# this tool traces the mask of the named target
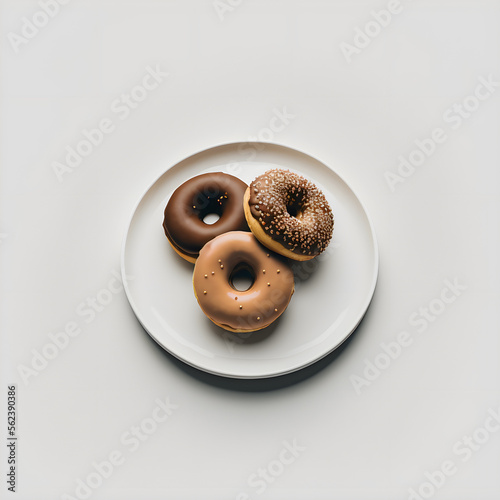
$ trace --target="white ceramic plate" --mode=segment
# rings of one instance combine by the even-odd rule
[[[215,147],[196,154],[171,167],[147,190],[134,211],[124,242],[121,267],[128,299],[139,321],[155,341],[173,355],[190,365],[210,373],[235,378],[262,378],[282,375],[306,367],[330,353],[349,337],[364,316],[374,293],[378,271],[378,251],[373,227],[361,202],[341,177],[321,162],[299,151],[273,144],[234,143]],[[205,316],[197,304],[192,285],[193,265],[183,260],[173,251],[164,235],[162,225],[164,208],[173,191],[187,179],[204,172],[221,171],[237,176],[247,183],[268,169],[277,167],[289,169],[306,177],[321,188],[331,205],[336,219],[333,240],[325,253],[309,262],[293,264],[296,279],[296,289],[287,310],[272,326],[251,334],[235,335],[216,326]]]

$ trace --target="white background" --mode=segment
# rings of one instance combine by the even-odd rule
[[[387,8],[387,1],[244,0],[219,16],[211,1],[108,0],[72,1],[15,53],[8,33],[21,33],[24,15],[30,20],[40,8],[35,1],[2,1],[0,254],[1,258],[2,394],[1,436],[6,436],[6,385],[18,385],[18,500],[47,500],[75,494],[76,480],[92,473],[92,462],[105,460],[114,449],[122,452],[126,461],[91,494],[94,499],[238,499],[298,499],[404,500],[425,481],[424,472],[437,470],[445,460],[452,460],[458,469],[432,497],[439,499],[499,500],[500,432],[492,435],[466,463],[452,451],[455,443],[484,424],[489,409],[500,410],[498,319],[500,90],[496,90],[456,131],[442,119],[447,109],[473,93],[481,76],[500,82],[500,2],[471,0],[401,1],[402,11],[349,64],[339,45],[353,42],[355,30],[372,19],[371,11]],[[212,145],[254,138],[268,126],[275,109],[284,109],[296,117],[271,139],[343,167],[340,172],[364,201],[376,228],[381,256],[378,288],[365,320],[343,350],[301,374],[261,383],[228,381],[196,372],[164,353],[139,326],[122,292],[88,325],[76,311],[79,304],[106,287],[114,271],[118,272],[122,239],[133,208],[145,189],[167,168],[186,156]],[[417,139],[428,138],[437,126],[445,130],[449,139],[392,192],[383,174],[397,169],[399,155],[409,156]],[[381,352],[380,343],[394,340],[400,331],[409,331],[415,341],[359,395],[350,380]],[[117,127],[78,167],[58,181],[52,163],[63,162],[67,146],[74,147],[105,116]],[[31,366],[32,349],[39,350],[69,321],[76,321],[83,330],[43,371],[23,382],[18,365]],[[124,121],[109,108],[115,99],[141,81],[150,65],[170,74]],[[133,453],[119,441],[122,434],[152,414],[156,398],[167,398],[179,408]],[[409,322],[410,315],[439,297],[446,279],[455,280],[468,288],[421,334]],[[306,448],[261,494],[247,479],[278,458],[285,440]],[[2,477],[6,472],[5,441],[2,437]],[[3,478],[0,497],[11,497]]]

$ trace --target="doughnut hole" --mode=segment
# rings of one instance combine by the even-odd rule
[[[199,219],[206,224],[209,225],[215,224],[220,218],[224,210],[225,201],[227,200],[227,196],[213,196],[202,194],[200,194],[195,200],[193,204],[193,210]]]
[[[286,211],[291,217],[299,219],[300,218],[302,214],[301,209],[297,204],[293,204],[291,205],[287,205],[286,207]]]
[[[250,289],[253,285],[256,277],[253,268],[249,264],[245,263],[240,263],[234,267],[229,276],[229,282],[231,286],[234,290],[242,292]]]
[[[208,213],[208,214],[204,216],[203,221],[205,224],[210,225],[211,225],[215,223],[220,219],[220,215],[216,213]]]
[[[300,219],[303,215],[304,201],[303,197],[297,198],[292,194],[288,193],[285,209],[289,216],[293,218]]]

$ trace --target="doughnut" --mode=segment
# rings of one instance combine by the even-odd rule
[[[194,293],[203,312],[215,324],[232,332],[251,332],[267,327],[281,315],[287,307],[294,291],[294,279],[292,270],[284,258],[262,246],[251,232],[234,231],[218,236],[207,243],[201,250],[194,267],[193,280]],[[250,273],[254,281],[247,291],[237,291],[232,284],[233,275],[243,269]]]
[[[311,182],[301,176],[287,170],[273,169],[256,178],[246,190],[244,198],[244,208],[247,222],[252,232],[261,243],[268,248],[282,255],[297,261],[305,261],[313,258],[325,250],[331,240],[334,224],[334,219],[332,211],[323,193]]]
[[[166,236],[173,249],[183,258],[191,263],[195,262],[203,245],[215,237],[229,231],[249,231],[245,218],[242,202],[247,185],[239,179],[228,174],[217,172],[202,174],[194,177],[185,182],[176,189],[171,196],[164,210],[163,228]],[[218,214],[220,218],[214,224],[206,224],[203,220],[205,216],[212,213]]]

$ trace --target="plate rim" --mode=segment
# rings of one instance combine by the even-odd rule
[[[365,316],[374,296],[378,280],[380,256],[377,239],[372,219],[364,203],[344,177],[335,170],[326,162],[315,156],[294,147],[275,142],[251,141],[233,141],[231,142],[224,142],[210,147],[206,147],[184,157],[172,164],[151,182],[135,204],[127,223],[121,246],[120,268],[125,294],[133,312],[142,327],[159,346],[168,353],[189,366],[206,373],[230,379],[253,380],[275,378],[299,371],[318,362],[336,350],[350,338]],[[311,158],[325,167],[339,178],[350,190],[360,205],[368,222],[374,251],[374,266],[367,300],[363,305],[359,319],[342,340],[330,349],[311,360],[302,363],[298,366],[294,366],[284,370],[256,375],[244,375],[220,372],[197,364],[187,359],[163,345],[149,330],[146,326],[140,311],[135,303],[128,283],[125,264],[126,245],[132,223],[138,208],[154,185],[169,171],[181,163],[200,154],[224,147],[241,145],[239,144],[254,144],[266,146],[273,146],[290,150]]]

